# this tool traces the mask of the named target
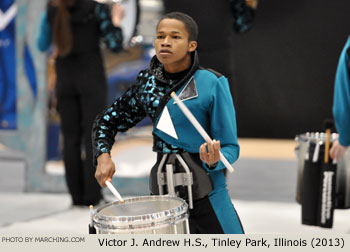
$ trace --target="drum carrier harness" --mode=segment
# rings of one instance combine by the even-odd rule
[[[158,153],[158,159],[156,165],[152,168],[150,178],[150,186],[151,194],[158,195],[163,195],[167,194],[170,196],[176,196],[185,199],[188,203],[190,209],[193,209],[193,201],[204,198],[211,192],[213,187],[212,182],[208,174],[201,164],[202,161],[199,159],[199,155],[195,153],[182,152],[178,153],[174,153],[168,154]]]

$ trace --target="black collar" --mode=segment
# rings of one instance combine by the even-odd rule
[[[165,74],[164,67],[163,65],[158,59],[155,54],[151,60],[150,65],[150,70],[157,80],[162,82],[165,83],[169,83],[169,79]],[[191,53],[191,60],[192,64],[188,72],[184,75],[182,79],[178,80],[180,82],[187,79],[193,75],[195,71],[199,68],[199,61],[197,51],[195,51]]]

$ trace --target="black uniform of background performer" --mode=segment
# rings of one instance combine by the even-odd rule
[[[92,125],[96,115],[106,107],[107,87],[104,67],[99,45],[101,36],[105,41],[107,46],[115,52],[122,50],[122,32],[118,25],[118,17],[121,21],[123,14],[123,9],[118,6],[112,8],[112,18],[108,6],[97,3],[91,0],[59,0],[50,2],[42,20],[41,31],[38,43],[41,50],[45,50],[50,46],[52,39],[58,51],[58,56],[55,63],[57,77],[56,84],[57,108],[61,118],[61,123],[64,140],[64,161],[67,185],[74,205],[83,205],[98,204],[102,199],[101,188],[94,177],[95,169],[92,164],[91,133]],[[85,149],[85,161],[81,158]],[[59,33],[68,28],[66,34]],[[45,30],[45,22],[47,22]]]

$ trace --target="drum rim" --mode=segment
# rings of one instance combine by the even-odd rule
[[[104,227],[104,229],[107,227],[111,227],[112,229],[139,228],[146,228],[152,226],[158,225],[163,225],[170,222],[177,222],[179,218],[182,218],[187,215],[188,209],[188,205],[185,200],[177,197],[171,196],[155,195],[153,196],[143,196],[127,198],[124,199],[125,203],[122,203],[118,201],[109,203],[96,209],[94,212],[93,217],[94,224],[99,228]],[[175,200],[181,203],[177,207],[160,212],[142,215],[128,216],[108,216],[100,214],[100,211],[110,206],[115,205],[119,205],[131,202],[141,201],[139,200],[143,201],[152,200],[150,201],[163,200]]]
[[[320,141],[324,142],[326,137],[326,136],[325,132],[307,132],[305,133],[296,135],[295,140],[295,141],[302,142],[316,142]],[[338,139],[338,134],[336,133],[332,133],[331,136],[331,142],[333,142]]]
[[[146,231],[151,231],[149,230],[155,231],[160,229],[169,227],[171,225],[176,225],[174,226],[182,225],[186,225],[186,220],[188,220],[189,215],[188,213],[184,213],[176,217],[170,218],[167,220],[145,223],[136,223],[125,225],[114,225],[110,223],[94,223],[94,226],[97,231],[104,233],[119,233],[117,234],[126,233],[142,233]]]

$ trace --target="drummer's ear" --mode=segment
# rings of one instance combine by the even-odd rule
[[[191,52],[195,51],[197,47],[197,42],[195,41],[190,41],[189,44],[188,51]]]

